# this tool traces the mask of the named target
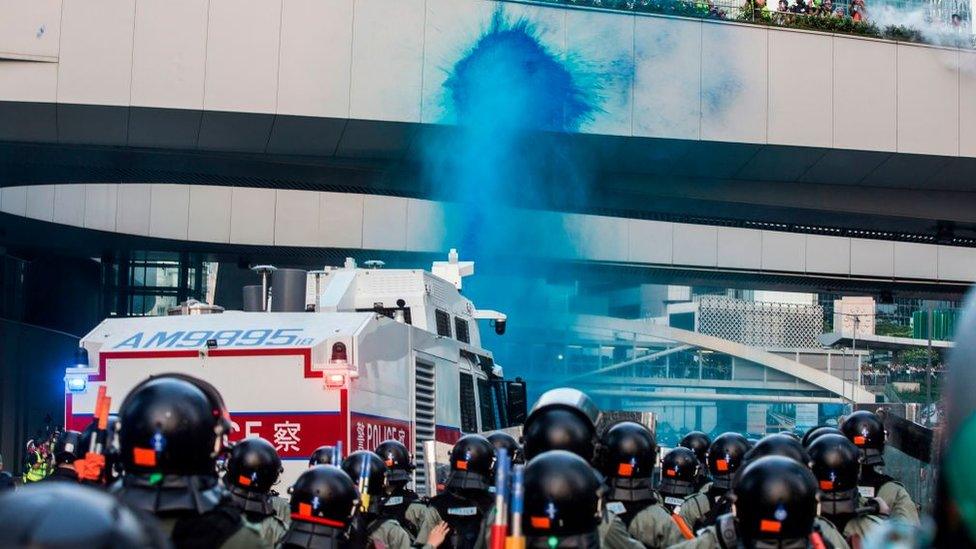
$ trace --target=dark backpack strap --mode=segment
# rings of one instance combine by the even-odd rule
[[[730,514],[725,514],[717,518],[715,525],[719,544],[723,549],[736,549],[740,546],[734,517]]]
[[[710,508],[708,512],[704,514],[702,520],[703,526],[708,526],[716,523],[720,516],[730,512],[731,508],[731,502],[726,496],[719,496],[718,498],[710,501]]]

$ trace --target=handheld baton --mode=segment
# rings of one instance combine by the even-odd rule
[[[362,465],[358,484],[360,495],[361,508],[362,512],[366,512],[369,506],[369,458],[369,453],[363,454]]]
[[[512,477],[511,506],[511,516],[510,520],[511,528],[511,534],[506,541],[506,549],[525,549],[526,541],[522,531],[522,518],[524,507],[524,484],[523,479],[524,465],[514,465]]]
[[[506,449],[502,448],[496,450],[495,475],[495,484],[496,488],[495,499],[495,515],[491,530],[491,549],[505,549],[508,530],[508,511],[507,507],[508,491],[508,479],[511,462]]]

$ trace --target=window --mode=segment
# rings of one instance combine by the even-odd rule
[[[457,340],[466,343],[470,343],[469,329],[467,321],[461,318],[455,317],[455,332]]]
[[[479,404],[481,415],[482,431],[496,430],[498,423],[495,411],[497,408],[492,392],[489,387],[487,380],[479,378],[477,381],[479,396]]]
[[[471,374],[461,372],[459,375],[459,386],[461,421],[461,428],[462,432],[469,433],[477,432],[477,413],[473,383],[473,378]]]
[[[446,312],[435,308],[435,314],[436,330],[438,335],[447,337],[451,337],[450,315]]]

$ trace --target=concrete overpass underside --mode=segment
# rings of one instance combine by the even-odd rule
[[[176,248],[240,258],[264,255],[314,258],[375,253],[395,257],[442,253],[456,235],[444,234],[451,216],[464,215],[465,187],[446,186],[428,160],[432,150],[451,155],[480,110],[465,104],[459,82],[503,96],[520,87],[466,79],[463,69],[485,48],[517,33],[540,63],[573,84],[569,94],[553,95],[552,79],[540,88],[531,107],[558,114],[522,133],[506,158],[516,158],[530,149],[559,152],[539,164],[528,179],[538,193],[495,194],[498,204],[471,203],[483,213],[517,206],[575,239],[577,249],[556,251],[542,260],[584,263],[589,270],[610,269],[734,285],[762,279],[771,285],[898,289],[960,293],[976,273],[976,70],[976,52],[765,26],[574,8],[522,1],[352,0],[119,2],[92,10],[84,0],[38,0],[11,6],[0,25],[0,218],[5,246],[25,252],[73,243],[79,253],[110,252],[112,248]],[[338,212],[353,215],[339,239],[322,219]],[[579,99],[581,115],[568,116],[566,97]],[[517,62],[493,74],[519,74],[525,67]],[[483,58],[524,59],[525,50]],[[314,215],[317,223],[284,223]],[[575,178],[567,188],[568,163]]]
[[[566,133],[538,133],[530,139],[551,150],[560,150],[586,173],[584,186],[575,193],[552,193],[534,207],[613,216],[818,231],[824,234],[890,234],[922,242],[976,244],[976,180],[968,176],[976,171],[976,158],[902,154],[890,152]],[[451,191],[434,184],[425,165],[425,149],[448,147],[460,130],[450,126],[379,121],[128,107],[107,107],[3,102],[0,111],[0,186],[72,182],[175,183],[268,187],[362,193],[452,200]],[[538,173],[540,188],[560,186],[559,170]]]

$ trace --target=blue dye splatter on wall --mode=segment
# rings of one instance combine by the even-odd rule
[[[456,63],[445,85],[449,92],[459,123],[484,128],[508,128],[512,130],[533,130],[572,131],[578,129],[580,123],[592,116],[595,110],[591,93],[581,88],[579,81],[560,59],[546,48],[535,35],[533,26],[525,19],[509,24],[501,12],[496,12],[488,29],[465,57]]]
[[[463,256],[476,260],[499,261],[499,256],[530,254],[544,257],[565,256],[572,246],[561,227],[543,226],[527,221],[513,206],[547,209],[572,194],[572,200],[581,202],[588,178],[585,168],[571,156],[561,135],[574,132],[598,112],[598,89],[584,83],[597,80],[543,43],[532,23],[523,19],[512,21],[499,8],[483,31],[449,68],[444,87],[447,111],[452,113],[457,123],[445,134],[424,143],[426,176],[435,196],[460,203],[462,214],[448,218],[446,246],[459,247]]]

